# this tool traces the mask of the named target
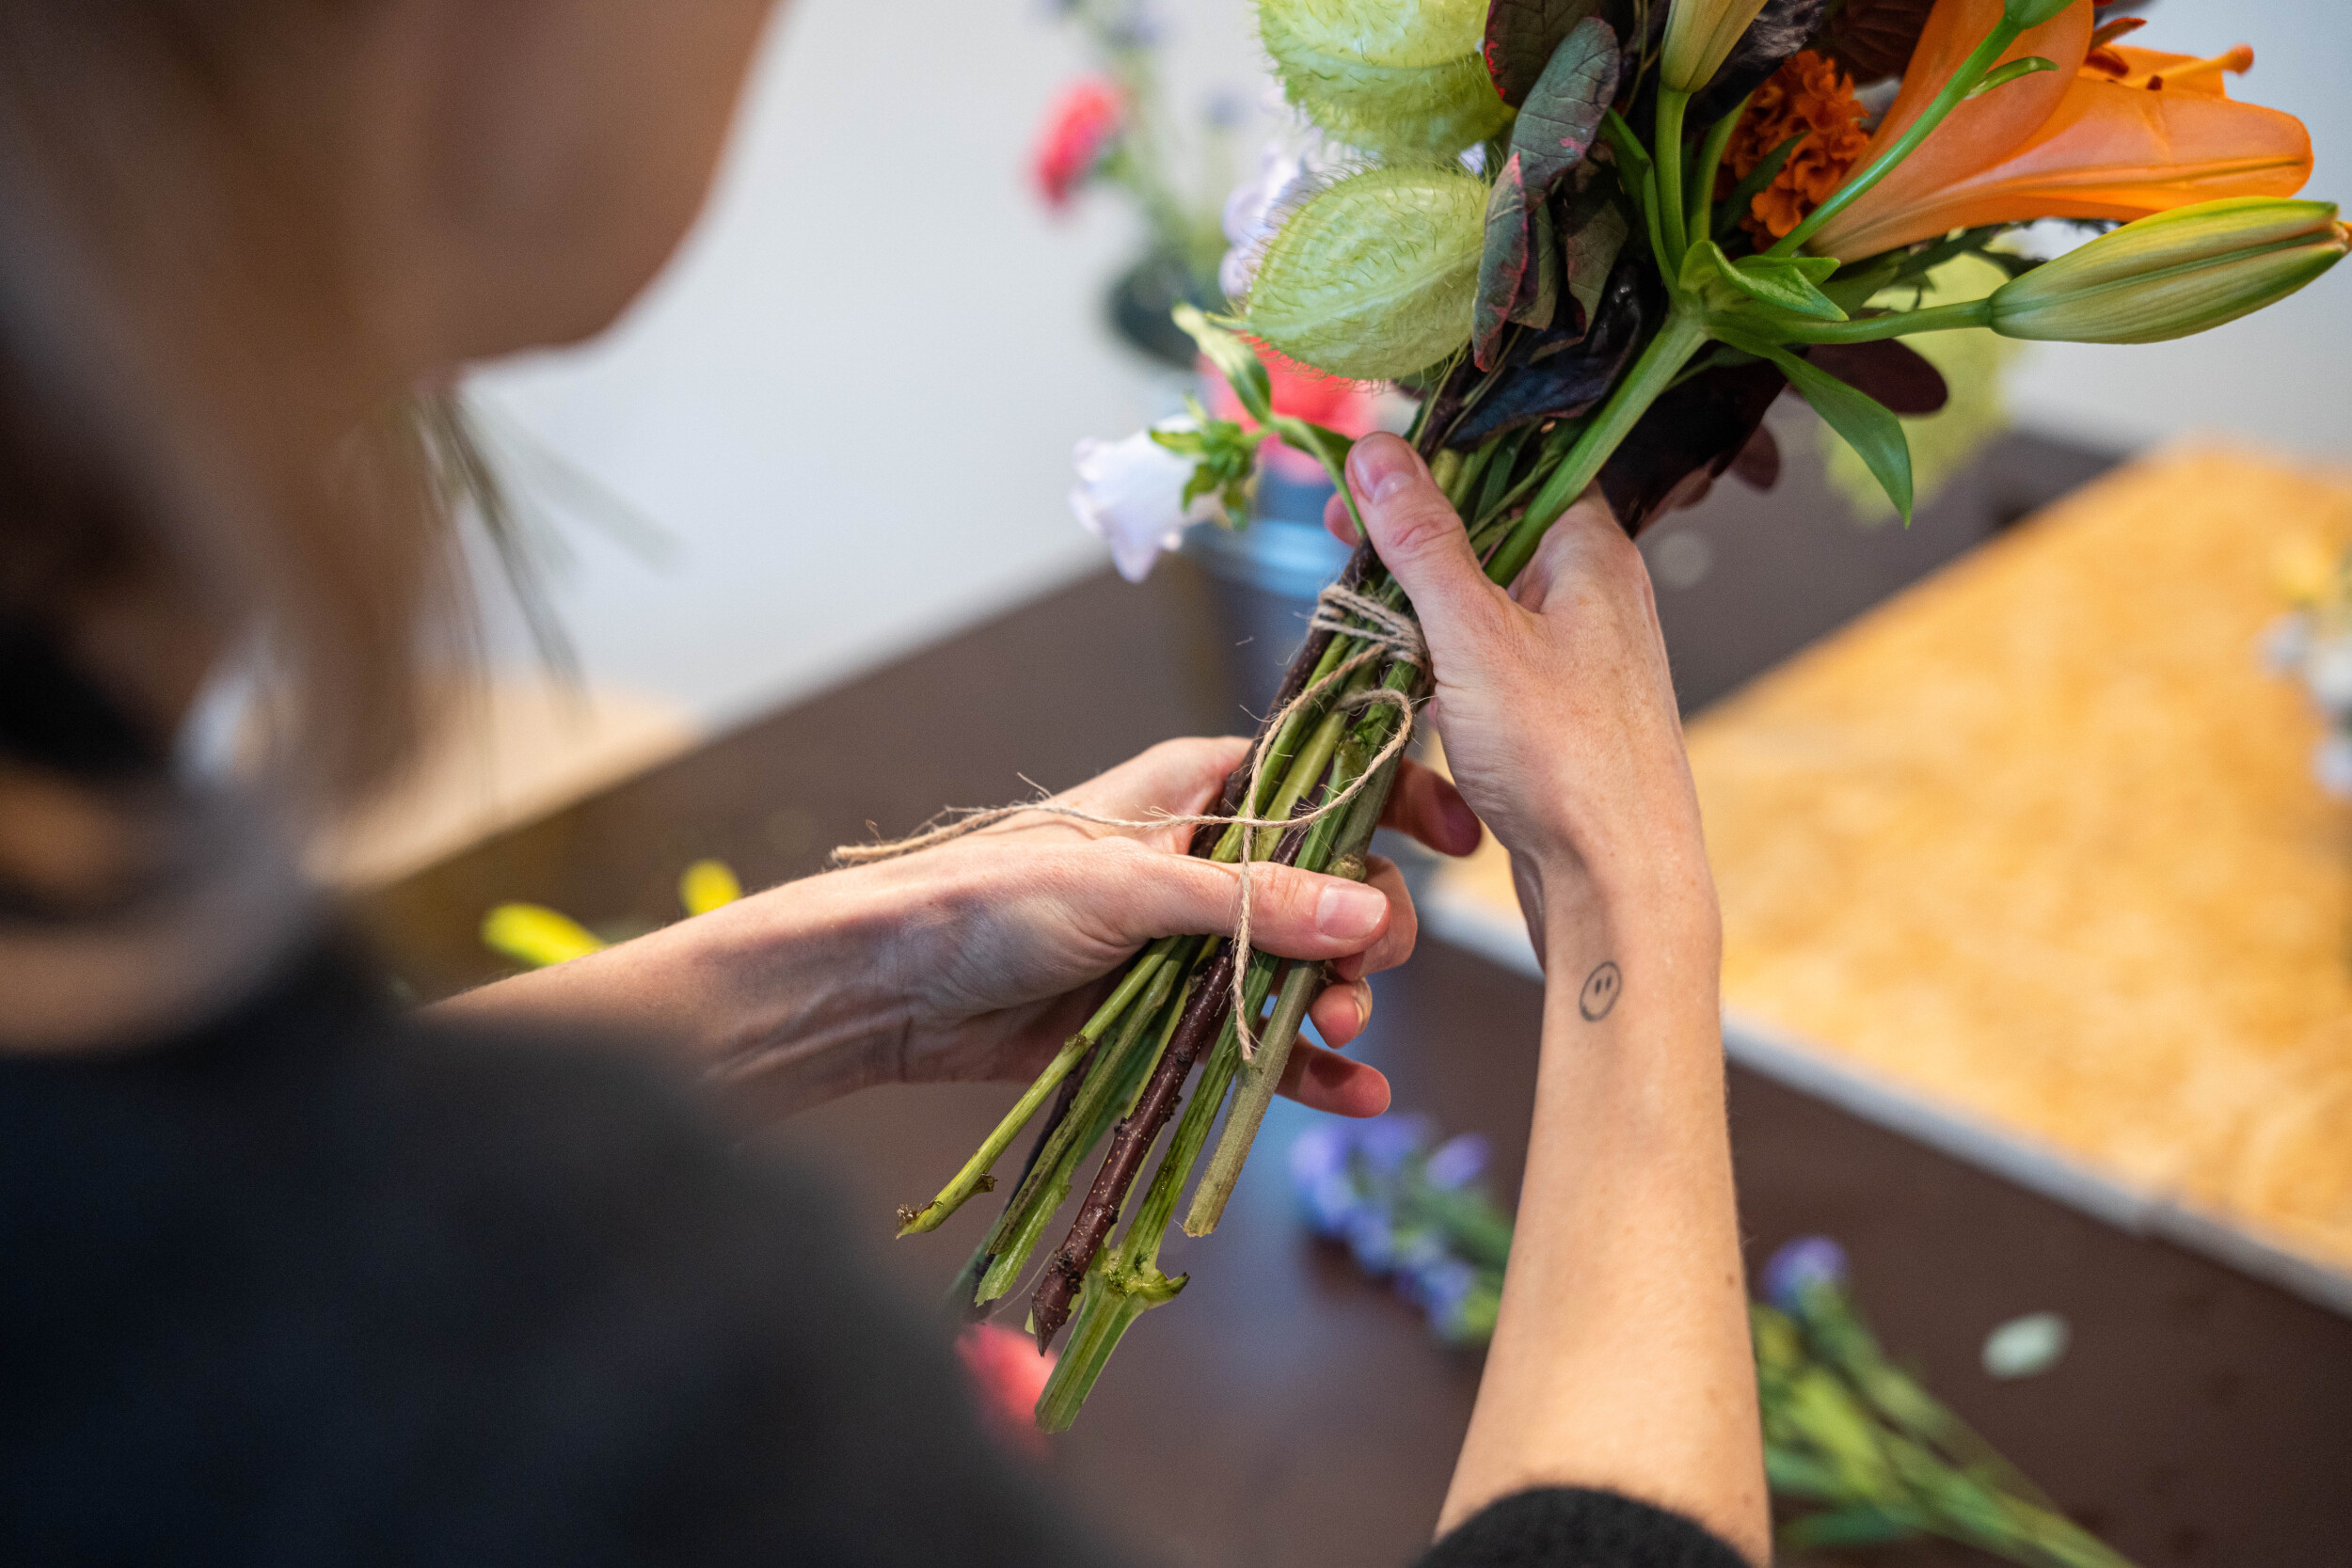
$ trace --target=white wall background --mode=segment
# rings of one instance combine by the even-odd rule
[[[1104,559],[1063,502],[1073,440],[1132,430],[1162,393],[1099,325],[1103,285],[1134,250],[1135,231],[1112,199],[1088,201],[1067,220],[1044,214],[1025,182],[1026,146],[1045,105],[1083,61],[1041,0],[796,0],[771,34],[712,211],[668,275],[614,332],[592,348],[489,370],[477,384],[502,413],[660,526],[675,546],[659,567],[580,526],[555,594],[593,680],[673,704],[699,724],[719,725],[821,687],[1094,568]],[[2037,347],[2015,383],[2021,416],[2052,431],[2132,446],[2201,429],[2235,432],[2298,452],[2352,459],[2352,420],[2339,388],[2352,356],[2352,274],[2337,274],[2283,307],[2206,337],[2143,348]],[[2351,12],[2338,0],[2161,0],[2139,41],[2204,55],[2249,40],[2260,60],[2235,91],[2304,117],[2318,149],[2313,195],[2352,197]],[[1247,0],[1168,0],[1174,103],[1190,108],[1218,87],[1256,93],[1256,64]]]

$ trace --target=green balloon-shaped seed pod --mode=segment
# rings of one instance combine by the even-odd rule
[[[1487,138],[1508,122],[1512,111],[1500,100],[1480,55],[1487,8],[1485,0],[1259,0],[1261,34],[1292,103],[1339,142],[1381,154],[1451,154]]]
[[[1300,207],[1268,245],[1248,296],[1248,329],[1278,351],[1307,365],[1344,377],[1372,380],[1407,376],[1445,358],[1468,341],[1477,287],[1488,189],[1483,180],[1454,168],[1391,166],[1363,171],[1328,187]]]

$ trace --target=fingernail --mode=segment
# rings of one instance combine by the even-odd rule
[[[1347,464],[1351,483],[1361,498],[1375,502],[1386,499],[1408,484],[1426,475],[1426,467],[1411,446],[1396,436],[1383,434],[1366,437],[1356,444]]]
[[[1359,1032],[1368,1026],[1373,1014],[1373,999],[1369,986],[1359,985],[1355,997],[1356,1006],[1359,1016],[1357,1028]]]
[[[1388,911],[1385,894],[1355,883],[1336,882],[1324,888],[1316,913],[1316,925],[1323,934],[1341,940],[1354,940],[1371,937],[1378,928]]]

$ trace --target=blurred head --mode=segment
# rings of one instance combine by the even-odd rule
[[[463,612],[432,455],[408,399],[470,359],[583,339],[607,325],[660,269],[702,208],[769,0],[0,0],[0,911],[42,901],[22,890],[59,875],[55,835],[9,830],[8,790],[118,803],[167,788],[171,739],[206,673],[232,651],[262,673],[282,797],[313,808],[349,800],[397,765],[414,735],[418,662],[463,646]],[[104,894],[56,886],[67,906]]]

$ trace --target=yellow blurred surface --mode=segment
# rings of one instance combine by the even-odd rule
[[[2352,1273],[2352,811],[2322,795],[2310,769],[2319,726],[2297,688],[2263,668],[2256,642],[2280,610],[2275,548],[2286,537],[2352,538],[2352,480],[2218,449],[2164,451],[2121,470],[1927,580],[1708,710],[1688,736],[1725,913],[1725,1008],[1899,1093],[2042,1147],[2133,1192],[2173,1202],[2340,1273]],[[1448,877],[1436,896],[1509,907],[1508,865],[1492,850]]]

